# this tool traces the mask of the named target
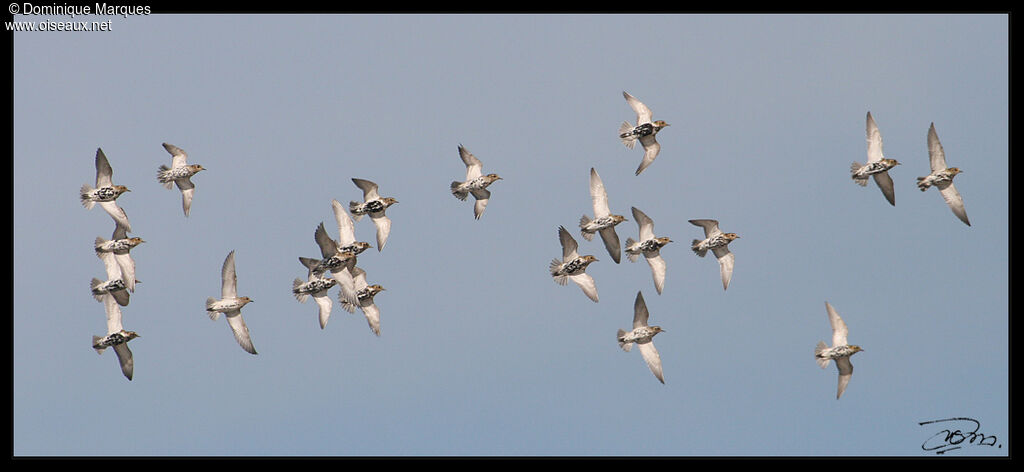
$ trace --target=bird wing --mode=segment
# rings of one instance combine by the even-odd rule
[[[970,224],[965,209],[963,199],[951,181],[949,182],[944,182],[937,185],[942,196],[953,213],[962,221],[970,227]]]
[[[127,239],[127,234],[128,228],[123,225],[119,222],[115,220],[115,228],[111,239],[114,240]]]
[[[379,198],[378,187],[376,183],[368,180],[356,178],[352,178],[352,180],[356,186],[362,190],[364,195],[364,202],[374,200]]]
[[[475,198],[474,213],[476,219],[480,219],[485,209],[490,197],[491,193],[488,189],[478,189],[471,192]]]
[[[182,203],[185,216],[189,216],[191,206],[195,189],[194,185],[189,178],[182,178],[175,181],[177,187],[181,190],[182,196]]]
[[[943,170],[947,168],[947,166],[943,148],[935,130],[934,123],[932,123],[928,131],[927,139],[931,171],[934,172]]]
[[[343,266],[331,270],[332,275],[340,288],[339,297],[339,301],[347,301],[354,304],[358,301],[357,293],[360,288],[357,283],[351,272],[347,266]]]
[[[655,346],[653,342],[642,343],[637,345],[642,357],[652,372],[659,381],[664,384],[664,380],[660,356]]]
[[[660,143],[657,142],[654,134],[641,137],[639,140],[645,151],[643,159],[634,174],[638,175],[649,166],[651,165],[658,155],[660,151]]]
[[[606,190],[600,177],[594,168],[591,168],[590,175],[590,191],[595,218],[597,219],[611,215],[608,203],[608,198]]]
[[[649,255],[645,254],[645,257],[652,271],[652,275],[657,292],[661,294],[663,290],[667,268],[667,266],[664,260],[659,253],[653,253]]]
[[[128,380],[132,380],[134,367],[133,356],[131,351],[126,343],[123,343],[112,346],[117,357],[123,374]]]
[[[832,342],[832,347],[843,346],[847,344],[848,328],[836,310],[827,302],[825,302],[828,316],[833,333]]]
[[[836,365],[839,372],[838,378],[837,397],[835,398],[839,399],[845,390],[852,376],[853,371],[853,367],[849,357],[842,357],[835,360]]]
[[[231,310],[224,313],[230,327],[238,344],[247,352],[251,354],[257,354],[250,337],[249,331],[241,315],[240,310]]]
[[[320,249],[323,258],[328,258],[337,255],[337,244],[326,232],[323,222],[321,222],[315,231],[314,238]]]
[[[634,329],[648,326],[649,312],[641,291],[638,291],[634,304],[633,330]]]
[[[717,220],[709,219],[695,219],[693,220],[687,220],[693,225],[702,227],[704,230],[705,238],[709,238],[720,233],[721,233],[718,226],[719,224]]]
[[[112,252],[105,252],[97,251],[96,254],[102,261],[104,265],[107,278],[107,280],[116,280],[122,278],[122,272]]]
[[[640,210],[635,207],[631,207],[632,214],[634,219],[637,223],[639,228],[639,240],[642,242],[651,239],[655,237],[653,230],[653,220]]]
[[[113,257],[117,264],[121,274],[120,277],[125,284],[129,291],[134,291],[136,281],[135,278],[135,263],[129,252],[125,252],[123,253],[114,253]]]
[[[131,231],[131,226],[125,211],[114,201],[108,201],[104,202],[95,202],[99,205],[114,219],[116,225],[119,225],[124,227],[126,231]]]
[[[628,93],[623,90],[623,95],[630,107],[633,109],[637,116],[637,127],[645,123],[652,123],[652,111],[643,103]]]
[[[341,246],[346,246],[350,245],[356,241],[354,233],[354,223],[346,208],[336,199],[332,199],[332,206],[339,232],[339,242]]]
[[[578,255],[577,251],[578,247],[578,243],[564,227],[565,226],[559,226],[559,237],[563,252],[563,262],[575,259]]]
[[[172,158],[172,163],[171,167],[174,168],[180,167],[186,165],[187,161],[187,155],[185,151],[180,148],[171,144],[166,143],[162,143],[162,145],[167,152],[171,154]]]
[[[313,297],[319,308],[318,317],[321,329],[324,329],[329,319],[332,308],[332,302],[325,289],[314,294]]]
[[[718,259],[720,266],[720,271],[724,289],[727,289],[732,276],[734,265],[734,254],[730,252],[727,246],[723,246],[712,249]]]
[[[371,218],[376,226],[377,229],[376,234],[376,238],[378,250],[381,251],[386,243],[389,236],[391,225],[391,220],[381,212],[379,216],[375,216],[371,215]]]
[[[891,205],[895,206],[894,189],[894,184],[892,179],[887,170],[875,174],[873,174],[873,178],[887,200]]]
[[[568,277],[573,280],[592,301],[598,302],[598,295],[595,281],[589,274],[583,273],[573,275]]]
[[[123,330],[122,321],[122,313],[119,305],[111,294],[107,293],[102,296],[102,300],[105,308],[107,325],[107,335],[119,332]]]
[[[96,154],[95,160],[96,174],[96,187],[98,188],[112,186],[112,169],[107,158],[101,149],[102,148],[98,148]]]
[[[611,256],[615,263],[619,263],[621,259],[621,246],[620,241],[613,225],[612,226],[599,230],[599,233],[610,256]]]
[[[375,335],[380,336],[381,329],[380,326],[380,313],[378,307],[374,304],[370,304],[361,308],[370,328],[374,333]]]
[[[361,290],[367,288],[368,284],[365,270],[359,267],[355,267],[351,270],[355,290]]]
[[[232,298],[236,298],[237,294],[237,281],[235,267],[235,252],[233,249],[227,256],[222,267],[222,289],[221,291],[222,299]]]
[[[866,137],[868,145],[867,150],[868,163],[880,161],[883,157],[882,142],[882,138],[878,127],[869,111],[866,118]]]
[[[464,147],[460,144],[458,148],[460,156],[467,168],[466,179],[468,181],[481,176],[482,172],[482,162]]]

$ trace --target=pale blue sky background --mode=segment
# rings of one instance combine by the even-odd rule
[[[921,444],[940,429],[917,423],[951,417],[975,417],[1000,446],[971,446],[948,455],[1008,455],[1008,15],[299,15],[155,15],[112,18],[112,32],[35,32],[14,34],[14,190],[13,451],[15,455],[415,455],[928,456]],[[326,330],[319,330],[313,301],[300,305],[290,294],[291,280],[306,274],[297,257],[318,255],[312,232],[321,221],[336,235],[330,202],[362,197],[350,178],[369,178],[401,202],[388,210],[394,228],[384,252],[364,252],[359,265],[381,286],[382,337],[373,336],[362,317],[336,308]],[[114,223],[101,209],[83,210],[76,191],[94,180],[95,148],[102,147],[114,168],[114,181],[133,189],[119,199],[143,244],[133,251],[141,283],[124,311],[125,328],[137,331],[134,381],[122,377],[112,351],[97,356],[87,342],[105,329],[103,307],[89,295],[88,281],[104,272],[91,247],[96,236],[110,237]],[[613,264],[599,241],[585,242],[575,228],[581,215],[592,213],[587,181],[591,166],[604,178],[612,210],[631,219],[617,227],[621,240],[637,235],[631,205],[653,217],[656,233],[675,240],[661,252],[669,266],[664,295],[656,294],[646,262]],[[211,323],[202,308],[206,297],[219,295],[221,261],[236,249],[239,293],[256,299],[243,312],[259,355],[248,355],[237,346],[223,319]],[[831,339],[824,301],[832,303],[850,326],[850,342],[863,346],[850,387],[837,402],[835,368],[819,369],[811,356],[816,342]],[[643,152],[624,148],[615,135],[621,121],[636,119],[620,94],[626,89],[672,125],[658,135],[663,153],[644,174],[633,175]],[[849,164],[866,158],[864,116],[870,110],[881,128],[886,156],[895,158],[896,207],[890,206],[873,183],[863,189],[849,180]],[[935,191],[918,192],[913,179],[929,172],[925,133],[933,121],[944,145],[973,226],[960,223]],[[590,267],[602,300],[592,304],[575,285],[557,286],[546,272],[549,260],[560,255],[557,226],[572,228],[583,252],[601,259]],[[636,352],[624,353],[614,342],[615,331],[629,326],[638,289],[647,300],[664,364],[666,384],[657,383]],[[466,172],[456,150],[460,142],[502,177],[481,221],[447,189]],[[723,292],[714,258],[698,259],[686,246],[702,232],[686,221],[717,218],[725,231],[740,233],[731,287]],[[177,144],[202,166],[190,218],[182,216],[180,194],[155,182],[156,168],[171,161],[161,142]],[[356,222],[357,237],[372,242],[373,224]]]

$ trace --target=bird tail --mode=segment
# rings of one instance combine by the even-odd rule
[[[102,346],[98,343],[104,338],[98,336],[92,335],[92,347],[96,350],[97,354],[101,354],[106,348],[106,346]]]
[[[701,257],[705,257],[706,253],[707,253],[707,249],[701,248],[700,245],[701,240],[693,239],[691,243],[691,248],[694,253]]]
[[[304,303],[308,298],[308,294],[300,292],[299,288],[303,283],[301,279],[295,278],[293,282],[293,287],[292,291],[294,296],[300,303]]]
[[[916,177],[918,189],[923,192],[927,190],[932,184],[925,179],[928,177]]]
[[[339,301],[342,308],[346,311],[354,314],[357,306],[350,301],[344,298],[339,293]]]
[[[823,341],[819,341],[814,350],[815,355],[815,359],[818,365],[822,368],[826,368],[829,363],[829,359],[821,356],[821,354],[827,347]]]
[[[617,334],[617,339],[619,347],[623,349],[625,352],[629,352],[633,346],[633,342],[626,342],[624,338],[627,333],[624,329],[618,329]]]
[[[579,226],[580,226],[582,235],[587,241],[591,241],[594,236],[594,232],[589,232],[584,229],[590,222],[591,220],[587,215],[583,215],[580,220]]]
[[[866,186],[868,178],[867,176],[858,176],[858,172],[862,166],[859,162],[852,162],[850,169],[851,173],[851,177],[858,185],[862,186]]]
[[[468,191],[462,190],[461,192],[460,189],[462,182],[454,181],[451,184],[450,188],[453,195],[460,200],[465,200],[468,195]]]
[[[97,292],[97,287],[104,283],[100,280],[94,277],[91,281],[90,286],[91,291],[94,298],[99,302],[101,302],[103,293],[101,292]]]
[[[560,285],[566,285],[567,281],[567,276],[558,274],[558,271],[562,264],[562,261],[556,258],[550,262],[549,266],[549,270],[556,283]]]
[[[217,300],[209,296],[206,301],[206,307],[207,313],[211,320],[216,320],[219,318],[220,312],[212,310],[213,305],[215,304]]]
[[[361,213],[357,213],[356,210],[362,203],[350,200],[349,209],[352,214],[354,221],[360,221],[364,215]]]
[[[631,262],[636,262],[640,256],[640,251],[634,252],[630,252],[629,248],[637,242],[632,238],[628,236],[625,246],[627,250],[627,256]]]
[[[625,121],[619,126],[619,135],[620,139],[625,146],[630,149],[634,147],[636,140],[636,136],[631,133],[633,126],[629,122]]]
[[[83,206],[87,209],[92,209],[95,203],[90,199],[90,195],[93,189],[90,185],[84,184],[80,190],[80,199]]]
[[[159,183],[163,184],[166,189],[171,189],[174,181],[168,175],[168,173],[171,169],[165,165],[161,165],[158,169],[157,175],[157,179]]]

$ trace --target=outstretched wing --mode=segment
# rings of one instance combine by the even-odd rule
[[[458,148],[460,156],[467,168],[466,179],[468,181],[481,176],[482,172],[482,162],[464,147],[460,144]]]
[[[878,127],[869,111],[866,118],[866,125],[867,153],[868,163],[871,163],[879,161],[883,158],[882,142],[882,138]]]
[[[937,185],[944,200],[952,211],[961,221],[970,226],[970,223],[966,214],[964,203],[961,196],[951,181],[949,182],[944,182]]]
[[[356,178],[351,178],[354,184],[363,191],[364,197],[364,202],[379,198],[378,187],[376,183],[368,180]]]
[[[594,168],[591,168],[590,175],[590,191],[595,218],[596,219],[609,216],[611,214],[608,203],[608,196],[602,180]]]
[[[931,170],[933,173],[937,171],[946,170],[947,166],[943,148],[935,130],[934,123],[932,123],[928,131],[927,140],[929,153],[930,165]]]
[[[228,255],[225,260],[222,267],[222,292],[221,290],[222,299],[231,298],[236,298],[237,294],[237,280],[235,268],[235,252],[233,249]]]
[[[170,153],[172,157],[172,163],[171,167],[174,168],[185,166],[187,162],[187,155],[185,151],[180,148],[171,144],[166,143],[162,143],[162,145],[168,153]]]
[[[693,225],[702,227],[704,230],[705,238],[709,238],[713,236],[721,233],[718,226],[719,224],[717,220],[709,219],[695,219],[693,220],[687,220]]]
[[[651,342],[643,343],[637,345],[642,357],[651,371],[662,384],[665,384],[660,356],[652,340]]]
[[[652,111],[643,103],[628,93],[623,90],[623,95],[629,105],[637,115],[637,126],[647,123],[652,123]]]
[[[832,342],[832,347],[847,345],[848,328],[836,310],[827,302],[825,302],[828,316],[833,333]]]

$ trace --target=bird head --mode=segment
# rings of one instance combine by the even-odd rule
[[[951,167],[947,169],[947,172],[952,176],[954,176],[958,174],[963,172],[963,171],[956,167]]]
[[[391,197],[386,197],[382,199],[383,204],[384,203],[385,207],[388,207],[394,204],[398,203],[398,202],[395,198]]]
[[[654,239],[658,242],[658,244],[663,246],[673,241],[670,238],[666,237],[659,237]]]
[[[901,165],[897,160],[893,159],[883,158],[882,161],[888,167],[893,167],[897,165]]]
[[[671,125],[662,120],[657,120],[653,122],[654,126],[659,129],[669,126]]]
[[[741,238],[735,233],[725,233],[723,236],[730,241]]]
[[[131,340],[135,338],[140,337],[140,335],[133,331],[122,331],[122,336],[126,337],[126,341]]]
[[[863,351],[863,350],[860,346],[856,345],[849,345],[849,347],[853,354],[854,353]]]
[[[614,224],[616,224],[620,223],[624,221],[628,221],[627,218],[621,215],[616,215],[614,214],[610,216]]]
[[[498,174],[494,173],[486,174],[486,178],[489,182],[493,182],[497,180],[502,180],[502,179]]]
[[[367,287],[373,296],[374,295],[382,291],[386,290],[385,288],[378,284],[374,284]]]
[[[122,185],[114,185],[113,187],[117,194],[119,195],[130,191],[126,186]]]
[[[652,326],[650,327],[654,332],[655,334],[663,332],[667,332],[662,327],[658,326]]]
[[[189,165],[189,169],[190,168],[192,172],[196,173],[203,170],[207,170],[201,165],[197,164],[192,164],[194,165]]]

